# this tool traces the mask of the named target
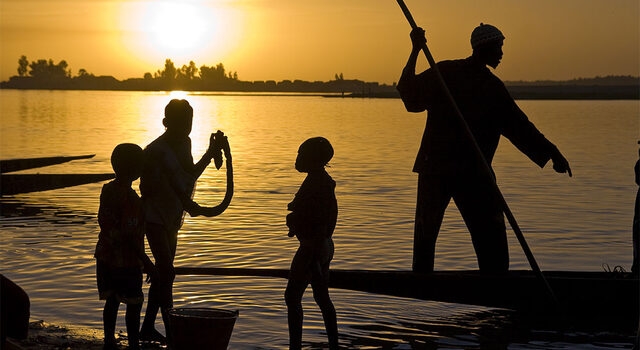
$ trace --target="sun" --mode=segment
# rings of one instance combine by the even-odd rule
[[[213,65],[227,60],[237,54],[239,44],[244,42],[246,8],[233,2],[204,0],[133,0],[118,2],[118,11],[114,19],[119,30],[119,45],[124,45],[125,50],[117,50],[113,51],[133,64],[148,67],[160,67],[167,59],[171,59],[178,67],[193,61],[197,64]]]
[[[193,3],[176,1],[174,2],[159,2],[154,5],[148,19],[149,23],[150,37],[155,45],[170,52],[177,50],[191,50],[205,44],[204,39],[211,30],[209,23],[204,17],[204,13]]]
[[[146,0],[139,2],[136,8],[131,8],[134,13],[129,14],[126,21],[142,36],[136,41],[147,51],[158,57],[182,59],[192,59],[204,53],[211,54],[222,53],[231,48],[230,45],[237,36],[242,22],[238,15],[238,10],[225,5],[225,3],[218,3],[202,0],[162,0],[156,1]]]

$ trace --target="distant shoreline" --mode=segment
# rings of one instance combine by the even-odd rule
[[[400,98],[395,83],[391,85],[355,80],[347,80],[341,79],[324,82],[320,81],[311,82],[298,80],[268,81],[251,81],[227,80],[214,84],[196,80],[188,81],[148,79],[130,79],[119,81],[110,76],[52,79],[37,79],[30,77],[20,77],[14,76],[8,81],[0,82],[0,89],[35,90],[76,90],[99,91],[147,91],[152,92],[175,91],[185,91],[204,95],[209,94],[213,95],[300,96],[317,95],[334,98]],[[611,76],[564,81],[504,82],[514,99],[521,100],[640,100],[640,77],[615,77]]]
[[[56,64],[53,60],[40,59],[30,62],[23,54],[18,61],[18,75],[0,82],[0,89],[57,90],[87,90],[142,91],[160,92],[167,91],[182,91],[204,93],[230,93],[272,95],[315,94],[330,97],[391,98],[399,98],[396,81],[392,84],[365,81],[357,79],[345,79],[343,73],[335,74],[333,81],[307,81],[299,79],[245,81],[239,79],[237,72],[228,71],[221,62],[214,66],[203,65],[199,67],[192,61],[178,68],[171,59],[165,59],[164,67],[153,73],[147,72],[140,77],[121,80],[109,75],[95,75],[83,69],[79,70],[77,75],[73,75],[67,62],[63,60]],[[622,75],[609,75],[558,81],[549,80],[527,81],[505,81],[505,85],[515,99],[599,99],[640,100],[640,76]]]
[[[568,85],[554,85],[548,86],[542,85],[538,86],[528,85],[516,85],[518,86],[506,85],[507,88],[513,98],[517,100],[640,100],[640,86],[632,86],[628,85],[618,86],[590,85],[591,86]],[[343,97],[362,98],[401,98],[396,90],[391,92],[373,93],[353,93]],[[328,97],[341,97],[333,95]]]
[[[506,86],[514,100],[640,100],[640,87],[628,86],[616,86],[612,87],[598,86],[565,86],[561,87],[531,86]],[[348,92],[343,93],[337,92],[327,92],[251,91],[201,91],[179,90],[140,90],[118,89],[78,89],[36,88],[0,88],[0,90],[31,90],[54,91],[125,91],[158,92],[182,91],[202,96],[277,96],[318,96],[328,98],[373,98],[377,99],[400,98],[397,91]]]

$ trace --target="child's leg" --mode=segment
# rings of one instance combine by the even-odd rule
[[[172,335],[170,327],[169,314],[169,310],[173,307],[166,307],[164,306],[160,308],[161,310],[161,314],[163,322],[165,328],[165,332],[166,336],[163,342],[164,343],[172,344]]]
[[[146,237],[153,255],[158,273],[157,279],[151,281],[151,285],[149,289],[147,306],[140,334],[142,340],[166,343],[166,338],[155,329],[155,323],[158,312],[162,306],[163,311],[168,308],[172,307],[172,295],[171,290],[173,281],[175,274],[173,268],[173,259],[175,255],[175,248],[174,241],[169,239],[169,234],[162,225],[147,223],[147,232]],[[167,317],[163,315],[163,321]],[[167,333],[169,329],[164,329]]]
[[[125,318],[129,345],[129,349],[139,349],[139,337],[140,317],[142,306],[141,302],[140,304],[127,304],[126,314]]]
[[[330,298],[327,284],[323,283],[312,283],[312,287],[314,299],[321,310],[327,334],[329,342],[329,349],[338,349],[338,331],[336,311],[334,306]]]
[[[332,240],[328,239],[319,248],[318,254],[323,258],[312,263],[312,275],[311,282],[314,299],[321,310],[328,338],[330,349],[338,349],[339,342],[338,339],[338,331],[336,311],[334,305],[331,300],[329,294],[329,283],[330,263],[334,254],[334,245]]]
[[[161,298],[159,288],[163,288],[156,282],[152,281],[148,292],[147,305],[142,326],[140,329],[140,339],[143,341],[151,341],[165,344],[167,341],[165,336],[155,329],[155,324],[157,313],[161,309],[159,301]],[[169,332],[166,319],[166,308],[162,308],[162,316],[165,327],[165,331],[168,335]]]
[[[152,281],[148,291],[147,305],[144,318],[144,322],[142,326],[142,332],[146,332],[150,333],[154,330],[156,318],[157,313],[159,309],[159,304],[157,300],[159,299],[158,294],[158,286],[156,281]]]
[[[313,262],[313,247],[307,245],[301,244],[293,257],[290,269],[288,283],[285,292],[285,301],[287,306],[290,341],[290,349],[300,349],[302,340],[303,311],[302,306],[302,297],[311,279],[311,269],[310,267]]]
[[[302,297],[307,286],[307,282],[301,282],[290,278],[285,291],[285,300],[287,308],[288,318],[288,324],[290,343],[290,349],[301,349],[302,343],[303,310],[302,307]]]
[[[117,315],[120,302],[115,295],[107,298],[104,306],[103,313],[104,336],[104,340],[105,344],[115,345],[115,331]]]

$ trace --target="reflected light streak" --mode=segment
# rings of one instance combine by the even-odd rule
[[[188,99],[187,96],[188,96],[188,92],[180,90],[169,91],[169,98],[172,99]]]

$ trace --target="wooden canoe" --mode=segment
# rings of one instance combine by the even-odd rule
[[[42,191],[50,190],[104,181],[112,179],[116,176],[112,173],[84,174],[5,174],[12,172],[42,167],[59,164],[81,159],[88,159],[96,156],[92,153],[91,155],[69,156],[46,157],[0,160],[0,196]]]
[[[476,270],[464,271],[437,271],[430,274],[418,274],[408,271],[342,270],[331,270],[330,287],[407,298],[509,309],[513,310],[538,326],[625,330],[635,331],[638,327],[640,294],[638,277],[624,272],[586,272],[548,271],[543,273],[555,295],[555,301],[549,294],[538,276],[532,271],[519,270],[497,275],[483,274]],[[283,269],[214,268],[199,268],[177,267],[175,272],[180,275],[213,275],[270,277],[287,278],[289,270]]]
[[[9,159],[7,160],[0,160],[0,174],[36,168],[53,165],[60,164],[74,160],[91,158],[95,156],[95,153],[90,155],[70,156],[42,157],[38,158]]]
[[[98,182],[114,179],[115,175],[111,173],[104,173],[102,174],[4,174],[0,175],[0,196],[12,195],[24,193],[50,190]]]

